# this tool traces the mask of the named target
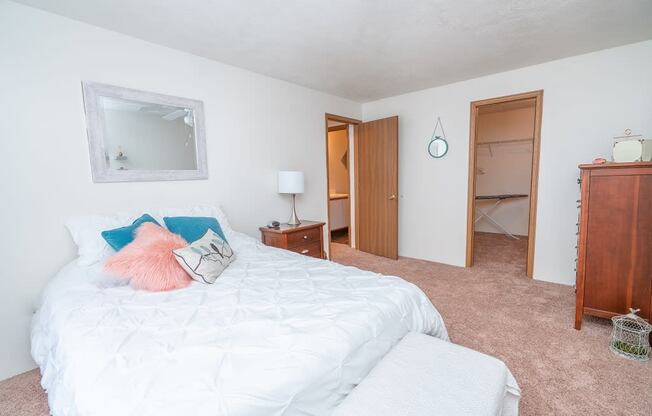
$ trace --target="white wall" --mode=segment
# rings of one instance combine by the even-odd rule
[[[470,101],[541,89],[544,89],[536,244],[534,275],[536,279],[570,284],[574,283],[574,261],[575,255],[578,188],[578,164],[592,161],[593,157],[610,155],[611,137],[622,133],[625,128],[650,136],[652,132],[652,40],[556,61],[363,104],[363,120],[369,120],[395,115],[399,116],[399,189],[401,196],[399,210],[399,254],[457,265],[464,265],[465,252],[469,125]],[[429,158],[426,147],[437,116],[441,117],[450,145],[449,153],[442,159]]]
[[[532,162],[532,142],[510,142],[477,146],[476,164],[478,171],[476,175],[476,195],[524,194],[529,196]],[[502,111],[479,113],[477,120],[477,143],[486,143],[528,139],[532,140],[534,131],[535,109],[531,107]],[[529,216],[529,197],[528,198],[508,199],[504,200],[494,207],[496,200],[477,200],[475,206],[488,214],[511,233],[524,236],[528,234]],[[504,232],[485,217],[481,217],[475,225],[475,231],[498,233]]]
[[[74,246],[63,225],[64,217],[73,214],[137,209],[155,206],[185,206],[200,203],[221,204],[237,229],[258,237],[257,227],[274,218],[285,221],[290,211],[290,200],[276,193],[276,171],[283,169],[305,171],[307,192],[297,198],[298,210],[303,219],[326,220],[326,166],[324,146],[324,116],[326,112],[360,119],[361,108],[359,104],[139,40],[5,1],[0,2],[0,153],[1,196],[0,217],[2,270],[0,281],[0,379],[34,367],[29,355],[28,330],[34,304],[43,286],[56,270],[74,257]],[[201,100],[205,105],[209,180],[200,181],[92,184],[83,112],[81,86],[82,79]]]

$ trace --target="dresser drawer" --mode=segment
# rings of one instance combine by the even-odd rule
[[[289,250],[304,255],[318,258],[322,258],[321,248],[321,244],[318,240],[317,242],[313,242],[307,243],[293,247],[289,248]]]
[[[321,227],[317,227],[301,231],[293,232],[287,234],[287,244],[288,248],[295,250],[292,248],[302,245],[315,242],[319,244],[322,230]]]

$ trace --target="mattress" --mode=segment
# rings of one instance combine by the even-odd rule
[[[47,285],[32,324],[32,356],[40,367],[51,410],[54,415],[323,415],[329,414],[405,334],[412,331],[448,339],[446,328],[439,314],[421,290],[398,277],[389,277],[265,246],[245,234],[233,233],[229,238],[237,258],[212,286],[194,282],[188,287],[177,291],[158,293],[139,291],[104,273],[100,264],[82,267],[75,261],[64,267]]]

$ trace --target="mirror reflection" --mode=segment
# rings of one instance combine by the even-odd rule
[[[130,100],[112,97],[99,97],[99,110],[103,115],[104,150],[107,168],[111,170],[197,170],[197,160],[195,140],[195,115],[193,109]]]

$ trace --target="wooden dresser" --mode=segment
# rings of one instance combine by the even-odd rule
[[[636,162],[632,163],[612,163],[601,165],[580,165],[581,175],[580,181],[581,189],[580,211],[578,226],[578,250],[576,282],[576,307],[575,328],[580,330],[584,314],[607,318],[620,314],[628,313],[630,308],[640,309],[639,316],[650,321],[652,306],[652,162]]]
[[[324,258],[323,239],[323,230],[324,222],[303,221],[300,225],[294,226],[286,224],[282,224],[277,228],[260,227],[262,242],[266,245],[285,249],[309,256],[319,258]]]

